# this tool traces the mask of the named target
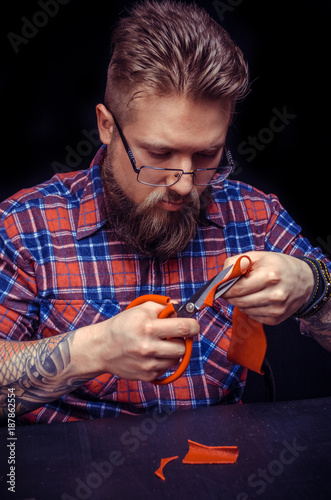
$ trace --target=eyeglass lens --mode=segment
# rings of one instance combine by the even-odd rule
[[[162,169],[162,168],[142,166],[138,175],[138,181],[143,184],[159,186],[170,186],[176,183],[183,175],[187,175],[182,170]],[[203,185],[216,184],[223,181],[230,173],[232,167],[229,165],[221,168],[215,176],[216,169],[198,169],[188,174],[193,175],[193,181],[195,185]]]

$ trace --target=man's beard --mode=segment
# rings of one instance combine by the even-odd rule
[[[157,258],[165,261],[184,249],[196,233],[200,212],[200,198],[198,192],[195,188],[186,196],[182,197],[177,192],[170,190],[166,192],[155,189],[139,206],[126,196],[114,177],[109,154],[106,155],[102,169],[102,177],[105,193],[105,201],[109,228],[115,233],[117,239],[124,242],[135,252],[145,256]],[[168,211],[157,206],[161,200],[173,203],[181,203],[181,209],[177,211]]]

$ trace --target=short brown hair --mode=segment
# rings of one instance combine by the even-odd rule
[[[203,9],[193,4],[186,4],[169,0],[159,2],[149,0],[135,5],[125,18],[120,19],[113,31],[111,43],[111,58],[108,70],[105,98],[105,105],[116,114],[125,114],[129,102],[147,90],[158,96],[165,96],[175,94],[184,95],[193,99],[207,98],[212,99],[228,98],[234,103],[246,95],[248,88],[248,68],[241,51],[234,43],[226,31]]]

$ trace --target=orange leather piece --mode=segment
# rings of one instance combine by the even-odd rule
[[[228,360],[258,373],[263,374],[262,367],[263,362],[266,352],[267,345],[266,338],[262,324],[257,322],[238,309],[238,307],[234,307],[233,316],[232,334],[227,355]],[[232,269],[230,274],[224,278],[222,282],[217,284],[210,292],[207,297],[204,304],[206,306],[212,306],[214,299],[215,292],[220,284],[249,273],[252,267],[252,263],[248,256],[244,255],[237,259]],[[242,271],[240,263],[243,258],[249,259],[250,264],[246,271]]]
[[[264,332],[263,325],[250,318],[236,307],[234,307],[233,316],[232,334],[227,355],[228,360],[245,367],[260,374],[263,374],[262,365],[266,352],[267,346],[266,337]],[[219,285],[232,279],[247,274],[251,271],[252,265],[251,261],[248,256],[244,255],[237,259],[232,269],[230,274],[224,278],[222,282],[217,284],[209,293],[204,303],[204,306],[212,306],[215,293]],[[250,264],[246,271],[242,272],[240,264],[243,258],[249,259]]]
[[[180,458],[177,456],[172,456],[174,457],[163,458],[161,459],[161,463],[159,468],[155,471],[155,474],[163,480],[165,480],[165,478],[163,472],[165,465],[171,461]]]
[[[239,454],[239,450],[237,446],[208,446],[189,440],[188,439],[189,446],[189,450],[188,452],[182,461],[182,463],[187,464],[216,464],[235,463],[237,460]]]
[[[228,360],[245,367],[260,374],[263,374],[262,367],[266,352],[267,344],[265,333],[262,324],[249,317],[245,314],[235,307],[233,313],[233,318],[232,333],[228,350],[227,355]]]

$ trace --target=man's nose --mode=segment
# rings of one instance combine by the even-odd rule
[[[170,186],[170,190],[171,189],[179,194],[179,195],[184,196],[188,195],[192,190],[194,185],[193,180],[193,171],[189,171],[191,172],[184,172],[179,180],[174,185]]]
[[[184,196],[188,194],[192,191],[194,185],[193,178],[192,161],[188,160],[181,162],[180,168],[184,171],[181,177],[178,182],[177,182],[169,188],[177,192],[179,195]]]

